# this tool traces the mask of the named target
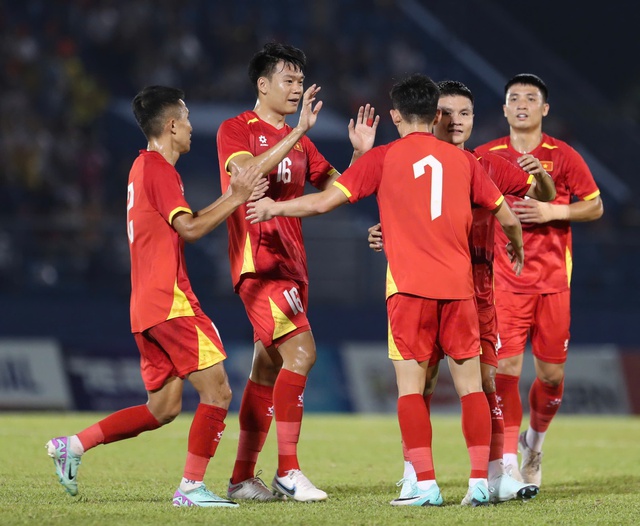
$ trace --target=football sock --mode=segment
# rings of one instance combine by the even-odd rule
[[[193,490],[199,487],[203,484],[203,480],[197,481],[195,481],[187,479],[183,477],[179,486],[180,490],[184,492],[188,492]]]
[[[498,373],[495,378],[496,388],[496,393],[500,400],[500,407],[502,411],[504,423],[504,454],[512,454],[517,455],[517,446],[523,412],[519,389],[519,376],[506,375]]]
[[[482,392],[475,392],[461,397],[462,415],[462,428],[466,443],[471,463],[471,469],[470,478],[482,479],[486,479],[488,474],[488,467],[491,436],[491,420],[489,412],[489,408],[485,394]]]
[[[257,384],[249,379],[244,390],[239,413],[239,421],[240,429],[237,454],[231,479],[231,483],[238,483],[254,477],[256,463],[267,437],[273,417],[273,387]]]
[[[527,444],[535,451],[541,451],[542,443],[544,439],[543,433],[547,431],[552,420],[560,408],[562,400],[564,385],[564,381],[556,386],[542,382],[537,377],[532,385],[529,393],[530,415],[530,428],[542,435],[542,438],[538,437],[536,438],[527,436]]]
[[[538,452],[542,451],[542,446],[545,438],[546,432],[539,433],[528,427],[525,437],[525,441],[528,447],[532,450]]]
[[[415,471],[418,481],[426,481],[435,480],[435,472],[433,463],[431,443],[432,439],[432,430],[429,411],[422,396],[417,393],[398,397],[398,418],[403,441],[406,446],[409,457]]]
[[[196,483],[203,480],[210,459],[214,456],[225,428],[224,420],[227,414],[227,410],[213,405],[199,403],[196,410],[190,429],[188,439],[188,452],[183,477],[189,481]]]
[[[300,469],[297,456],[297,450],[303,414],[303,394],[307,378],[301,375],[286,369],[281,369],[273,389],[273,400],[277,432],[278,452],[278,476],[285,476],[286,472],[295,469]]]
[[[403,478],[408,479],[416,475],[416,473],[412,463],[409,461],[404,461],[404,467]]]
[[[497,401],[497,397],[495,392],[491,393],[485,393],[489,406],[491,417],[491,439],[489,461],[502,460],[504,445],[504,421],[502,413]]]
[[[77,434],[77,436],[82,445],[84,452],[100,444],[106,444],[138,436],[141,432],[158,429],[161,425],[149,410],[147,405],[140,405],[121,410],[112,414],[95,424]]]
[[[77,435],[74,435],[70,437],[69,442],[69,448],[72,453],[77,456],[81,456],[85,452],[84,448]]]

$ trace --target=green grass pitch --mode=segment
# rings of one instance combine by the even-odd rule
[[[317,486],[327,491],[330,500],[323,503],[262,503],[242,502],[239,509],[175,509],[170,500],[181,477],[191,414],[183,414],[173,424],[131,440],[96,448],[85,455],[79,473],[80,496],[74,498],[67,495],[57,481],[51,460],[47,456],[43,445],[50,437],[77,432],[102,416],[88,413],[1,413],[0,420],[0,524],[59,525],[253,525],[347,525],[454,524],[534,525],[539,524],[640,524],[640,417],[595,417],[557,416],[546,439],[543,462],[543,483],[539,497],[529,502],[511,502],[474,509],[458,506],[465,493],[469,468],[458,416],[433,416],[435,470],[446,504],[440,508],[391,507],[388,502],[399,494],[395,484],[403,475],[398,423],[394,416],[308,414],[304,419],[299,453],[302,469]],[[237,414],[231,414],[217,454],[210,464],[205,483],[217,493],[224,494],[232,468],[238,434]],[[276,461],[274,427],[257,465],[266,483],[270,484]]]

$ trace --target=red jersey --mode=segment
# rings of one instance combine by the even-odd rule
[[[307,265],[300,218],[277,217],[265,222],[250,224],[246,219],[246,205],[241,205],[227,220],[232,280],[236,291],[242,275],[247,273],[259,274],[263,277],[286,278],[308,283]],[[274,146],[291,132],[292,128],[285,124],[282,129],[277,129],[259,118],[254,111],[246,111],[238,116],[224,121],[218,130],[217,143],[222,192],[226,191],[230,183],[229,162],[234,156],[247,153],[255,157]],[[306,181],[321,189],[336,171],[320,153],[308,137],[303,136],[269,175],[269,189],[266,195],[276,201],[284,201],[303,196]]]
[[[130,307],[132,332],[140,332],[169,319],[184,316],[192,316],[201,311],[199,303],[192,290],[187,273],[184,255],[184,242],[171,224],[176,214],[181,211],[192,213],[185,199],[182,181],[176,169],[158,152],[141,150],[129,173],[127,203],[127,230],[130,248],[132,289]]]
[[[388,260],[387,297],[399,292],[434,299],[467,299],[473,297],[474,292],[469,245],[469,237],[472,221],[471,203],[493,210],[502,202],[503,197],[474,157],[470,153],[437,139],[431,133],[415,132],[387,145],[376,147],[365,154],[346,170],[334,184],[353,202],[375,193],[377,198],[384,240],[384,249]]]
[[[526,263],[520,276],[515,276],[511,270],[511,265],[503,248],[507,241],[502,231],[497,231],[495,237],[496,254],[494,271],[496,276],[495,285],[498,289],[519,293],[540,294],[560,292],[569,289],[572,266],[571,230],[569,221],[555,221],[543,224],[522,223],[524,247],[526,252]],[[538,158],[555,183],[557,197],[550,203],[569,205],[573,195],[582,200],[590,200],[596,198],[600,192],[587,165],[581,156],[565,142],[543,134],[541,143],[529,153]],[[477,153],[493,152],[502,156],[514,163],[522,154],[513,149],[510,144],[510,138],[506,136],[476,148]],[[508,197],[508,201],[511,205],[516,198]]]
[[[471,252],[476,300],[479,310],[494,304],[493,281],[494,242],[494,235],[496,227],[496,220],[491,212],[483,208],[473,208],[473,223],[469,240]],[[513,164],[497,154],[489,152],[480,157],[471,149],[471,153],[475,155],[482,166],[501,192],[505,195],[524,197],[531,186],[534,176],[528,174],[518,166]],[[498,249],[504,251],[504,245]]]

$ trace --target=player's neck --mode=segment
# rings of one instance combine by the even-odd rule
[[[520,153],[528,153],[538,147],[542,141],[542,131],[539,127],[532,130],[517,130],[511,129],[510,134],[510,143],[513,149]]]
[[[397,126],[398,132],[400,137],[404,137],[409,134],[416,132],[428,133],[432,133],[433,128],[433,124],[417,123],[413,123],[402,120]]]
[[[158,153],[164,157],[167,162],[168,162],[174,167],[181,154],[172,147],[171,143],[161,138],[152,138],[148,143],[147,147],[147,151],[154,151]]]
[[[258,101],[255,106],[253,111],[257,114],[260,119],[266,122],[277,129],[281,129],[285,124],[285,120],[286,116],[272,109]]]

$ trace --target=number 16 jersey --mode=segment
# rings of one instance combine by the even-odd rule
[[[300,218],[277,217],[268,221],[251,225],[246,219],[246,205],[241,205],[227,220],[232,281],[236,291],[243,275],[251,274],[275,278],[287,278],[308,283],[307,264]],[[236,155],[249,154],[255,157],[269,150],[290,133],[292,128],[285,124],[280,130],[260,119],[254,111],[247,111],[222,123],[217,133],[217,144],[222,192],[226,191],[230,184],[230,174],[229,163]],[[336,171],[320,153],[308,137],[303,136],[268,176],[270,185],[266,195],[275,201],[289,200],[303,195],[306,181],[321,190]]]

